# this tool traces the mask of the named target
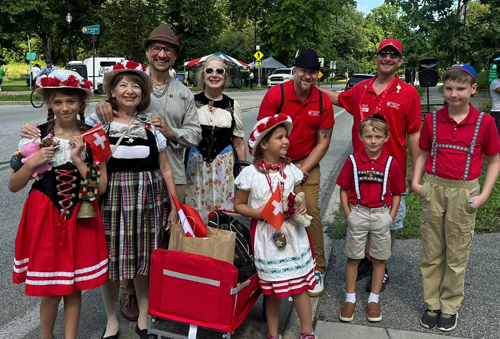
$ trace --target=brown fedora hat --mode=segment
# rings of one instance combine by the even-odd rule
[[[182,46],[178,44],[177,38],[168,24],[161,24],[151,32],[149,39],[144,40],[144,46],[146,49],[150,45],[152,41],[159,41],[169,43],[175,46],[177,50],[177,55],[182,51]]]

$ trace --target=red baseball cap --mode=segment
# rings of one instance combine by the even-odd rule
[[[387,40],[383,40],[379,45],[378,50],[379,51],[388,46],[392,46],[396,48],[401,55],[402,53],[402,45],[400,41],[393,39],[385,39]]]

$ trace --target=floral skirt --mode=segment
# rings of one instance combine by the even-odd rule
[[[187,182],[186,187],[185,203],[197,210],[204,222],[208,223],[208,216],[211,211],[220,209],[233,211],[234,207],[233,202],[235,192],[233,171],[234,163],[234,152],[231,145],[225,148],[211,163],[204,161],[202,155],[196,147],[192,148],[189,152],[186,169],[186,178]]]

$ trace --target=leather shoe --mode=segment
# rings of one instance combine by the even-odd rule
[[[137,321],[139,315],[139,311],[137,299],[135,294],[130,294],[122,293],[121,300],[121,315],[126,319],[130,321]]]
[[[340,315],[339,314],[339,319],[342,321],[346,322],[350,322],[353,320],[356,303],[346,302],[345,302]]]
[[[119,330],[115,335],[104,337],[105,332],[106,334],[106,329],[105,329],[101,337],[101,339],[118,339],[119,337]]]
[[[153,334],[148,334],[148,330],[146,329],[139,330],[138,323],[135,328],[136,335],[137,333],[141,339],[157,339],[157,335]]]
[[[378,322],[382,320],[382,317],[379,303],[373,302],[369,302],[367,306],[368,320],[368,321],[373,322]]]

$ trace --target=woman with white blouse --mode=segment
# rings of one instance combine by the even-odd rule
[[[207,59],[197,75],[198,82],[205,91],[194,96],[202,131],[202,140],[199,145],[188,150],[186,157],[186,175],[187,181],[186,188],[185,203],[198,211],[203,220],[207,222],[209,213],[216,209],[233,210],[234,188],[234,180],[233,169],[235,160],[246,161],[246,151],[243,137],[244,133],[241,108],[237,102],[221,92],[230,81],[224,60],[217,56],[212,56]]]

